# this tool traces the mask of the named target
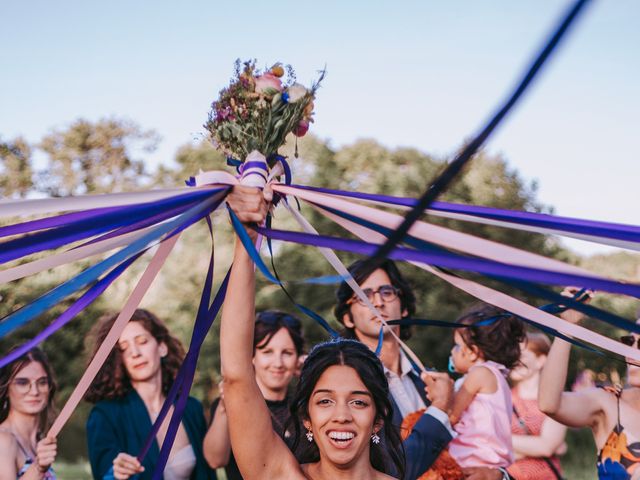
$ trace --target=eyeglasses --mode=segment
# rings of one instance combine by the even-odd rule
[[[37,392],[48,392],[50,388],[49,378],[45,377],[42,377],[32,381],[26,378],[19,377],[13,380],[13,384],[17,392],[21,394],[26,394],[30,392],[32,385],[35,385]]]
[[[362,290],[365,295],[369,301],[373,303],[375,298],[375,294],[379,294],[383,302],[388,303],[393,301],[397,298],[399,294],[399,290],[395,287],[391,285],[382,285],[376,290],[368,288]],[[366,306],[365,302],[358,296],[352,298],[346,303],[350,304],[356,301],[361,305]]]
[[[635,343],[637,347],[639,350],[640,348],[640,338],[636,337],[633,335],[626,335],[620,337],[620,341],[624,344],[628,346],[633,347]]]
[[[284,325],[296,329],[300,329],[301,327],[300,321],[295,317],[291,315],[280,312],[265,311],[259,314],[256,319],[256,323],[261,323],[271,325]]]

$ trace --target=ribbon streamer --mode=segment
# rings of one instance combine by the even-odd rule
[[[46,436],[57,437],[79,403],[112,350],[126,325],[132,316],[154,279],[158,274],[166,259],[178,240],[179,235],[175,235],[163,241],[128,299],[109,332],[88,366],[77,385],[48,432]]]

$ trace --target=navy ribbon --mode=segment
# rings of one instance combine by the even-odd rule
[[[435,201],[428,208],[433,210],[484,218],[499,221],[591,236],[640,243],[640,227],[631,225],[558,216],[540,213],[508,210],[482,206],[460,204]],[[293,185],[295,188],[344,197],[380,202],[393,206],[402,206],[411,207],[416,205],[417,200],[413,198],[339,190],[326,188],[297,185]]]
[[[280,286],[294,306],[303,313],[316,321],[330,334],[332,338],[338,338],[339,334],[331,327],[327,321],[318,314],[310,309],[296,302],[286,289],[284,288],[282,283],[278,277],[272,274],[260,256],[254,244],[243,225],[232,210],[227,205],[233,227],[241,242],[249,255],[262,274],[270,281]]]
[[[525,92],[575,20],[589,0],[577,0],[535,60],[528,69],[521,81],[507,100],[479,133],[431,184],[420,198],[412,210],[408,212],[400,226],[393,233],[382,246],[378,247],[371,257],[370,261],[376,263],[380,262],[389,255],[392,251],[405,237],[414,223],[419,219],[423,212],[448,186],[508,114]]]

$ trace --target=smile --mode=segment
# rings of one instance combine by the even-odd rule
[[[351,445],[352,441],[356,436],[354,432],[338,431],[329,431],[328,435],[333,445],[339,448],[346,448]]]

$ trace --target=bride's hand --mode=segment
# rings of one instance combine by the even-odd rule
[[[251,187],[240,185],[236,185],[226,199],[227,203],[242,223],[262,223],[267,215],[269,204],[272,198],[272,191],[268,185],[263,191],[255,187]]]

